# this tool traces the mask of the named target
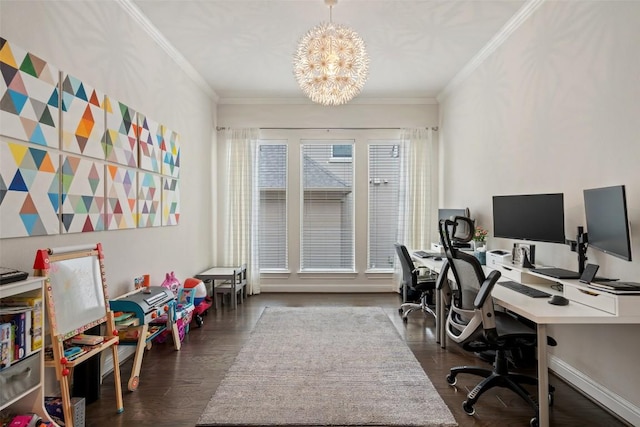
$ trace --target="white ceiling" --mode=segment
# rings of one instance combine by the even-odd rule
[[[296,83],[292,70],[292,57],[299,40],[310,28],[329,19],[329,8],[320,0],[121,0],[149,21],[163,38],[181,54],[223,102],[238,98],[304,98]],[[370,58],[369,77],[359,99],[434,99],[447,85],[503,28],[525,4],[525,0],[341,0],[333,9],[333,22],[351,27],[364,39]]]

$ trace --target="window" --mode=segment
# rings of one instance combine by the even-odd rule
[[[352,144],[335,144],[331,146],[331,162],[352,162]]]
[[[301,270],[355,271],[354,245],[354,224],[353,166],[350,161],[353,141],[319,141],[303,140],[301,156],[302,189],[304,200],[302,210],[301,233]],[[349,154],[349,162],[340,162],[336,163],[332,161],[336,153]]]
[[[368,269],[392,270],[396,254],[393,245],[397,239],[397,223],[399,216],[398,208],[399,198],[400,168],[399,145],[389,142],[382,142],[369,145],[369,195],[368,203],[369,219],[368,242]]]
[[[286,270],[288,266],[287,229],[287,147],[286,143],[272,143],[261,142],[258,151],[258,175],[257,179],[259,190],[259,219],[258,228],[259,250],[259,265],[261,271],[270,270]]]

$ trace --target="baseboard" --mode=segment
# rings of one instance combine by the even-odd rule
[[[640,426],[640,408],[595,381],[580,371],[565,362],[556,356],[550,355],[549,360],[549,368],[557,375],[605,408],[617,416],[634,426]]]
[[[271,292],[288,293],[286,292],[299,293],[303,292],[312,293],[390,293],[395,292],[393,288],[388,282],[384,284],[350,285],[338,284],[334,285],[330,284],[317,285],[265,284],[260,284],[260,292]]]
[[[118,347],[118,357],[120,365],[129,358],[133,356],[135,353],[136,346],[120,345]],[[109,374],[113,372],[113,368],[114,368],[112,352],[104,352],[105,356],[102,365],[102,371],[101,378],[103,378]]]

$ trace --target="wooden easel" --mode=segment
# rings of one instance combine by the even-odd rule
[[[112,312],[109,307],[101,243],[95,245],[37,250],[34,264],[35,276],[46,276],[45,285],[46,307],[53,350],[53,361],[49,361],[44,364],[55,368],[60,387],[66,427],[73,427],[73,417],[71,403],[69,378],[73,368],[106,349],[112,350],[117,413],[124,412],[117,346],[119,341]],[[90,347],[84,347],[85,352],[69,362],[64,356],[64,342],[69,339],[103,323],[106,327],[106,332],[101,343]]]

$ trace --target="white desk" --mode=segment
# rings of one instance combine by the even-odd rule
[[[565,306],[559,306],[548,304],[548,298],[532,298],[496,284],[492,292],[493,301],[502,307],[536,323],[537,327],[538,392],[539,400],[539,426],[544,427],[549,427],[549,401],[545,398],[548,393],[548,380],[547,325],[552,324],[640,324],[640,296],[634,295],[614,296],[616,313],[607,312],[572,300]],[[572,296],[583,291],[588,290],[576,280],[557,280],[521,268],[508,266],[511,270],[520,277],[519,282],[535,288],[542,289],[551,294],[562,294],[550,287],[553,283],[559,283],[563,285],[565,296]],[[440,337],[441,346],[445,347],[446,337],[444,330],[446,319],[443,310],[437,307],[436,312],[439,316],[436,322],[437,331],[436,335]],[[443,261],[415,258],[416,262],[440,273]],[[611,294],[601,293],[589,290],[590,297],[597,298],[612,298]],[[437,304],[441,306],[440,296],[437,295]],[[514,280],[513,277],[502,277],[507,280]],[[607,303],[605,307],[610,310],[611,305]]]

